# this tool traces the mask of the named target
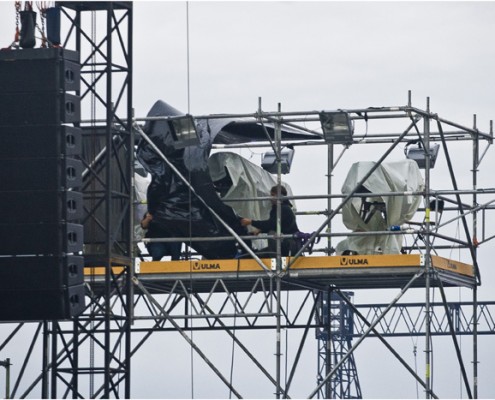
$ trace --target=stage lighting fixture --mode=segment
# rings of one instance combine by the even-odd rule
[[[337,111],[333,112],[320,112],[319,117],[325,142],[335,144],[352,144],[353,139],[352,138],[353,132],[352,123],[348,113],[341,111]]]
[[[199,136],[193,118],[190,114],[176,118],[170,119],[169,124],[172,132],[172,136],[174,140],[174,148],[179,149],[186,147],[200,144]]]
[[[418,143],[418,147],[410,147],[407,149],[406,158],[416,161],[420,169],[426,169],[426,152],[424,148]],[[430,163],[430,168],[434,168],[437,157],[439,150],[440,144],[435,144],[432,146],[430,146],[430,156],[431,154]]]
[[[276,156],[274,152],[267,152],[263,154],[261,167],[270,173],[275,174],[277,173],[277,163]],[[290,172],[290,170],[294,154],[294,149],[290,148],[287,148],[281,151],[281,173],[286,174]]]

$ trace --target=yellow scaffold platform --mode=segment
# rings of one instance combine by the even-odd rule
[[[294,262],[289,258],[282,258],[283,287],[287,289],[332,286],[342,289],[381,288],[400,288],[410,281],[415,274],[425,270],[424,256],[420,254],[409,254],[407,255],[363,255],[341,256],[305,256],[297,258]],[[256,280],[268,280],[276,271],[276,259],[262,257],[263,267],[253,259],[190,260],[186,261],[142,261],[136,265],[135,274],[143,281],[166,287],[179,280],[192,282],[195,291],[209,291],[213,284],[220,279],[227,281],[239,291],[248,290]],[[458,286],[472,287],[477,285],[473,266],[457,261],[437,256],[432,256],[433,275],[431,281],[431,286],[438,286],[440,280],[445,287]],[[421,287],[425,285],[425,279],[423,275],[414,282],[413,287]],[[101,277],[104,273],[103,268],[93,268],[91,274]],[[114,267],[114,272],[118,273],[118,267]]]

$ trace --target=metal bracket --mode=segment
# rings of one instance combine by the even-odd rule
[[[288,264],[287,261],[287,257],[281,257],[281,264],[282,270],[284,270],[286,269]],[[276,271],[276,258],[271,258],[271,269],[272,271]]]

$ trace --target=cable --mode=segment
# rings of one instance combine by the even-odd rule
[[[187,73],[187,111],[189,115],[190,113],[190,59],[190,50],[189,29],[189,1],[186,1],[186,38],[187,60],[186,58],[187,65],[186,69]]]
[[[368,114],[365,112],[363,117],[365,122],[365,133],[363,137],[359,142],[363,142],[366,138],[368,134]],[[357,115],[361,116],[363,115],[359,112],[358,111]]]
[[[411,338],[411,339],[413,343],[413,348],[414,362],[414,366],[416,375],[418,374],[417,367],[417,340],[416,338],[416,343],[412,337]],[[416,386],[416,394],[418,400],[419,398],[419,384],[417,380],[415,380]]]
[[[459,376],[460,394],[460,398],[463,398],[463,386],[464,388],[462,376],[462,371],[459,371]],[[462,354],[462,338],[463,336],[459,334],[458,337],[459,343],[459,347]],[[459,287],[459,303],[461,303],[462,299],[462,289],[463,288]]]
[[[232,342],[231,357],[231,363],[229,381],[230,385],[229,392],[229,399],[233,398],[232,397],[232,388],[233,375],[234,365],[235,345],[235,341],[234,336],[235,338],[235,332],[234,335]],[[234,314],[234,328],[235,330],[236,318],[236,314]]]
[[[232,336],[232,352],[231,361],[230,376],[229,381],[230,385],[229,392],[229,399],[233,398],[232,397],[232,387],[234,364],[235,347],[236,335],[236,325],[237,309],[237,305],[235,301],[234,303],[234,320]],[[239,279],[241,257],[237,257],[237,279]]]
[[[287,383],[288,375],[288,351],[289,333],[289,329],[285,328],[286,334],[285,355],[285,387],[284,391],[286,390],[288,382]],[[288,289],[286,292],[286,299],[287,297],[286,306],[286,314],[288,317],[289,313],[289,296],[290,292]]]
[[[460,395],[459,398],[462,398],[463,394],[463,388],[462,371],[459,371],[459,391]],[[453,236],[457,239],[461,238],[460,237],[460,220],[457,220],[455,236]],[[447,258],[453,259],[453,252],[455,251],[454,244],[450,249],[449,257]],[[460,304],[462,297],[461,288],[459,285],[458,290],[458,300]],[[459,345],[459,346],[462,351],[462,335],[458,335]],[[460,261],[461,257],[461,250],[462,249],[458,248],[458,258]]]
[[[463,371],[459,370],[459,398],[462,399],[463,397],[463,383],[462,372]],[[458,302],[461,303],[462,299],[462,295],[461,288],[459,285],[458,292]],[[459,347],[460,352],[462,353],[462,335],[458,335]]]
[[[462,372],[463,371],[459,370],[459,382],[460,394],[459,398],[463,398],[463,383]],[[458,302],[461,303],[462,299],[462,288],[460,285],[458,288]],[[462,335],[459,334],[458,337],[459,344],[459,348],[462,354]],[[458,220],[457,223],[457,234],[459,238],[460,236],[460,220]],[[461,257],[461,250],[462,249],[458,248],[458,258],[460,261]]]
[[[192,343],[194,342],[193,337],[194,336],[193,323],[194,319],[190,318],[190,332],[191,344],[190,348],[191,382],[191,399],[195,398],[194,397],[194,355]],[[190,277],[189,282],[190,293],[193,293],[193,263],[191,255],[192,241],[192,216],[189,212],[189,250],[188,252]],[[188,192],[188,197],[189,209],[193,208],[192,207],[192,194],[190,186]],[[191,172],[189,171],[188,181],[191,182]],[[191,305],[191,313],[192,311],[192,303]]]
[[[234,369],[235,349],[236,331],[236,327],[237,307],[235,302],[234,304],[234,319],[232,337],[232,342],[231,359],[230,374],[229,381],[230,385],[229,390],[229,399],[233,398],[232,397],[232,391],[233,373]],[[238,270],[240,263],[240,259],[238,259]]]
[[[430,342],[430,388],[431,392],[433,392],[434,384],[434,360],[433,339],[433,335],[430,334],[430,338],[429,336]],[[432,292],[432,302],[434,305],[435,301],[435,290],[433,287]],[[431,320],[430,318],[430,322],[431,324]]]
[[[190,51],[189,28],[189,1],[186,1],[186,71],[187,75],[186,79],[187,97],[187,112],[189,115],[191,111],[190,102]],[[193,286],[193,281],[192,276],[193,272],[192,267],[192,259],[190,250],[192,247],[192,217],[190,212],[189,215],[189,244],[185,247],[189,246],[189,249],[185,249],[186,256],[189,260],[190,278],[190,293],[192,293]],[[191,382],[191,399],[194,399],[194,356],[193,347],[192,344],[190,348]],[[193,341],[193,318],[190,321],[190,326],[191,344]],[[189,187],[189,208],[192,208],[192,194]],[[191,181],[190,170],[189,172],[189,182]]]

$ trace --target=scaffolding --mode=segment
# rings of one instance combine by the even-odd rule
[[[476,248],[494,238],[487,232],[486,213],[493,208],[495,189],[478,189],[479,166],[493,140],[493,126],[485,133],[476,127],[467,127],[445,119],[430,111],[429,100],[424,110],[413,106],[410,92],[406,105],[338,110],[347,114],[356,126],[352,139],[335,158],[337,144],[326,141],[317,127],[320,111],[283,112],[280,107],[274,112],[263,112],[260,99],[256,113],[194,116],[196,120],[227,118],[255,120],[262,128],[270,124],[274,127],[261,142],[232,145],[219,144],[212,146],[218,150],[260,147],[272,149],[277,156],[277,182],[281,181],[281,155],[283,147],[324,146],[327,157],[327,194],[290,196],[296,201],[326,201],[326,210],[301,212],[298,216],[313,215],[324,218],[295,257],[282,257],[279,244],[285,236],[279,232],[273,238],[277,240],[279,250],[273,259],[263,259],[254,254],[246,260],[208,260],[203,262],[194,256],[179,262],[149,262],[136,259],[132,236],[133,150],[135,133],[154,145],[138,124],[148,119],[132,117],[132,4],[127,2],[65,3],[61,6],[72,25],[68,37],[75,37],[74,48],[81,53],[83,80],[88,88],[79,95],[89,99],[90,116],[80,124],[86,130],[85,177],[86,219],[83,224],[89,233],[84,253],[88,306],[82,315],[70,321],[42,321],[38,323],[4,324],[12,330],[1,340],[0,349],[6,356],[18,338],[27,350],[22,362],[11,354],[8,363],[15,382],[7,397],[104,397],[132,397],[131,361],[152,337],[162,333],[179,334],[187,343],[188,347],[228,390],[229,396],[244,397],[237,382],[225,372],[224,359],[220,361],[195,339],[195,332],[221,332],[259,375],[269,382],[276,398],[291,398],[312,329],[318,340],[315,386],[306,397],[341,398],[359,398],[363,395],[359,381],[355,351],[366,338],[377,337],[423,388],[427,398],[438,397],[431,381],[432,335],[450,335],[468,397],[478,398],[478,333],[495,334],[493,319],[494,302],[478,302],[476,289],[482,283]],[[404,231],[389,230],[363,233],[337,230],[342,208],[350,200],[366,196],[357,189],[348,194],[335,194],[333,179],[335,168],[351,146],[381,145],[387,149],[376,158],[376,168],[403,144],[420,140],[425,156],[425,190],[417,193],[394,192],[375,194],[382,196],[422,196],[424,219]],[[348,256],[346,260],[367,260],[367,264],[353,269],[343,268],[343,256],[334,256],[333,240],[358,235],[409,235],[412,244],[400,255]],[[420,335],[425,337],[425,376],[421,378],[385,338],[395,335]],[[472,144],[472,188],[462,189],[456,178],[449,146],[459,142]],[[437,191],[431,184],[431,142],[440,142],[453,188]],[[361,289],[372,290],[391,288],[396,294],[390,303],[360,306],[351,301],[348,290]],[[257,344],[243,337],[242,332],[273,332],[275,353],[269,361],[257,354]],[[473,375],[469,378],[457,337],[460,333],[473,338]],[[102,39],[84,29],[83,16],[89,13],[92,27],[99,12],[105,15],[107,29]],[[446,287],[466,287],[472,290],[472,302],[454,303],[447,300]],[[413,288],[425,291],[425,302],[401,305],[400,299]],[[442,213],[454,215],[445,222],[430,220],[431,204],[448,203]],[[286,140],[281,133],[285,126],[311,136],[308,140]],[[370,131],[369,125],[390,122],[396,127],[406,122],[401,131]],[[462,261],[439,255],[452,248],[468,254]],[[289,331],[301,332],[290,358],[287,337]],[[448,227],[458,222],[462,225],[464,237],[460,239],[449,233]],[[197,240],[235,240],[242,243],[251,238],[234,235],[220,238],[193,238]],[[327,239],[325,245],[312,250],[320,256],[307,254],[309,245],[319,238]],[[126,75],[119,90],[112,87],[113,73]],[[432,290],[440,290],[442,303],[432,301]],[[116,44],[124,48],[121,60],[113,51]],[[43,372],[28,372],[33,361]],[[169,240],[190,242],[191,238],[173,238]],[[97,54],[105,56],[103,64],[96,59]],[[103,114],[99,114],[97,104],[101,102]],[[127,33],[120,31],[125,22]],[[105,81],[104,90],[97,85]],[[238,201],[260,201],[254,198]],[[360,182],[365,182],[373,169]]]
[[[457,334],[471,334],[475,348],[480,312],[486,322],[483,332],[493,333],[492,303],[480,304],[476,301],[476,289],[480,283],[475,248],[471,238],[477,235],[468,228],[464,239],[450,238],[439,230],[447,223],[440,223],[429,231],[428,224],[400,233],[423,237],[420,242],[414,241],[407,254],[366,256],[350,255],[347,260],[367,258],[366,265],[349,270],[342,267],[342,256],[328,256],[329,248],[316,249],[326,255],[296,256],[288,259],[279,255],[274,259],[214,260],[197,260],[152,262],[144,261],[137,264],[131,281],[134,288],[132,324],[129,328],[130,336],[141,338],[129,348],[129,358],[136,354],[151,336],[163,332],[178,332],[234,396],[243,397],[235,385],[195,341],[193,332],[200,331],[224,332],[266,379],[274,385],[276,398],[288,397],[311,329],[329,333],[338,317],[341,328],[331,340],[324,340],[318,354],[320,376],[315,389],[307,397],[361,397],[354,352],[364,339],[371,336],[379,338],[423,387],[428,397],[437,397],[428,380],[419,376],[384,338],[395,334],[388,327],[397,325],[397,312],[401,315],[406,328],[397,335],[425,335],[427,344],[432,335],[451,334],[467,393],[476,398],[476,378],[471,386],[457,341]],[[44,338],[46,349],[50,338],[52,353],[44,355],[46,368],[57,375],[57,386],[68,385],[64,394],[75,390],[75,382],[85,374],[93,379],[101,373],[111,385],[112,396],[119,397],[119,386],[125,382],[127,365],[104,372],[100,366],[76,367],[87,345],[91,356],[96,354],[92,341],[105,349],[103,338],[111,332],[119,332],[118,339],[123,338],[122,325],[127,312],[122,306],[122,294],[127,292],[127,267],[112,265],[111,319],[109,328],[105,324],[107,268],[90,266],[86,272],[91,305],[85,313],[72,322],[59,322],[40,324],[47,330]],[[493,197],[493,191],[484,189],[434,191],[430,188],[427,193],[452,204],[444,214],[450,211],[457,214],[448,223],[490,208],[491,200],[470,205],[460,199],[460,195]],[[251,344],[241,341],[238,332],[246,330],[275,331],[277,338],[275,372],[264,366]],[[372,290],[380,288],[393,288],[399,291],[392,303],[366,306],[368,312],[361,312],[342,291],[353,288]],[[313,235],[333,239],[353,234],[348,232],[323,231],[353,195],[325,194],[321,198],[343,199],[336,208],[328,212],[324,222]],[[456,125],[456,132],[429,133],[443,142],[446,156],[448,141],[473,140],[473,136],[491,142],[491,132],[486,134]],[[448,302],[444,287],[461,287],[473,289],[473,301],[463,305],[465,309],[472,307],[472,316],[460,318],[460,305]],[[400,304],[399,299],[413,287],[425,288],[426,298],[412,320],[418,323],[411,327],[404,311],[419,305]],[[303,332],[290,368],[286,368],[284,380],[283,365],[288,362],[282,341],[284,330],[299,330]],[[474,256],[470,264],[438,256],[444,248],[452,248],[452,244]],[[386,111],[415,122],[417,110],[409,106],[372,110],[385,118]],[[120,342],[116,338],[108,344],[114,359],[122,354]],[[399,140],[408,140],[404,133],[392,139],[387,135],[375,139],[397,145]],[[441,307],[429,300],[434,287],[439,289],[442,297]],[[104,396],[106,382],[102,381],[95,386],[91,396]],[[29,395],[37,383],[48,382],[42,373],[20,397]],[[328,307],[328,291],[341,296],[336,307]],[[291,116],[277,111],[267,116],[268,120],[287,119]],[[451,125],[435,115],[421,112],[420,116]],[[325,295],[327,303],[325,313],[335,309],[324,319],[322,313]],[[297,113],[296,118],[307,121],[311,114]],[[365,110],[345,110],[359,117]],[[297,296],[297,306],[283,297]],[[79,396],[86,397],[79,382],[76,390]],[[57,340],[64,344],[64,350],[57,353]],[[425,364],[429,362],[432,351],[427,349]],[[382,231],[375,234],[397,234],[397,231]],[[478,243],[490,240],[485,234]],[[368,133],[367,141],[374,141],[373,135]],[[61,393],[53,387],[50,393]],[[302,199],[314,196],[293,196]],[[73,378],[63,378],[64,372]],[[17,383],[12,394],[17,395]],[[200,266],[214,266],[213,270]],[[350,326],[360,328],[349,331]],[[432,247],[433,236],[437,242]]]
[[[354,334],[354,321],[353,312],[349,306],[337,295],[331,292],[321,294],[317,317],[322,329],[316,329],[316,338],[319,344],[318,383],[321,383],[324,377],[330,373],[332,365],[336,365],[348,352],[352,345],[352,338]],[[362,398],[361,390],[355,358],[352,354],[341,366],[337,374],[332,377],[329,384],[322,387],[326,390],[330,390],[330,392],[319,393],[319,398]],[[352,301],[353,292],[343,292],[348,301]],[[327,360],[332,360],[331,364]]]

